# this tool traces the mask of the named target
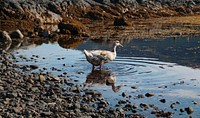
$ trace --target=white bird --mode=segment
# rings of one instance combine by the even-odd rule
[[[101,50],[93,50],[89,51],[85,50],[83,51],[86,57],[87,61],[93,65],[92,72],[95,68],[95,66],[100,66],[100,70],[102,69],[102,65],[109,62],[114,60],[115,59],[117,55],[116,50],[117,47],[119,46],[123,47],[120,43],[119,41],[116,41],[114,46],[113,51]]]

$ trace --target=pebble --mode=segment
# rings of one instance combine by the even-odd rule
[[[137,109],[139,107],[137,105],[133,105],[132,107],[133,109]]]
[[[39,76],[40,82],[42,82],[46,81],[46,78],[42,75]]]
[[[54,80],[60,82],[62,80],[58,77],[54,77]]]
[[[126,93],[124,92],[122,92],[122,97],[126,97]]]
[[[127,102],[124,100],[120,100],[119,99],[118,104],[125,104]]]
[[[140,103],[140,107],[144,109],[148,109],[149,108],[147,104],[145,103]]]
[[[51,112],[42,112],[41,115],[43,117],[51,116],[53,113]]]
[[[154,96],[154,93],[146,93],[145,95],[146,97],[150,97]]]
[[[192,114],[194,111],[195,110],[191,107],[186,107],[185,110],[188,114]]]
[[[138,87],[137,86],[133,86],[130,88],[134,89],[138,89]]]
[[[160,102],[165,103],[166,103],[166,99],[161,99]]]
[[[15,113],[20,113],[21,112],[23,108],[21,107],[14,107],[13,109]]]

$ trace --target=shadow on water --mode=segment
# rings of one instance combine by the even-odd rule
[[[95,70],[93,71],[87,75],[86,80],[84,83],[85,88],[86,87],[98,86],[102,87],[100,86],[112,86],[112,90],[115,92],[118,92],[119,91],[121,86],[117,86],[116,83],[116,77],[114,73],[112,71],[108,70]]]

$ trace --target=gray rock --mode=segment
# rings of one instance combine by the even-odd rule
[[[40,82],[42,82],[46,81],[46,78],[42,75],[39,76]]]
[[[13,109],[15,113],[20,113],[21,112],[23,108],[21,107],[14,107]]]
[[[0,42],[3,43],[7,43],[12,42],[12,40],[6,31],[1,31],[0,34]]]

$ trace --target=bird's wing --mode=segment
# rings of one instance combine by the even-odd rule
[[[95,57],[96,57],[102,60],[107,60],[109,55],[108,56],[108,51],[102,50],[94,50],[96,51],[91,51],[91,52],[94,58]]]

